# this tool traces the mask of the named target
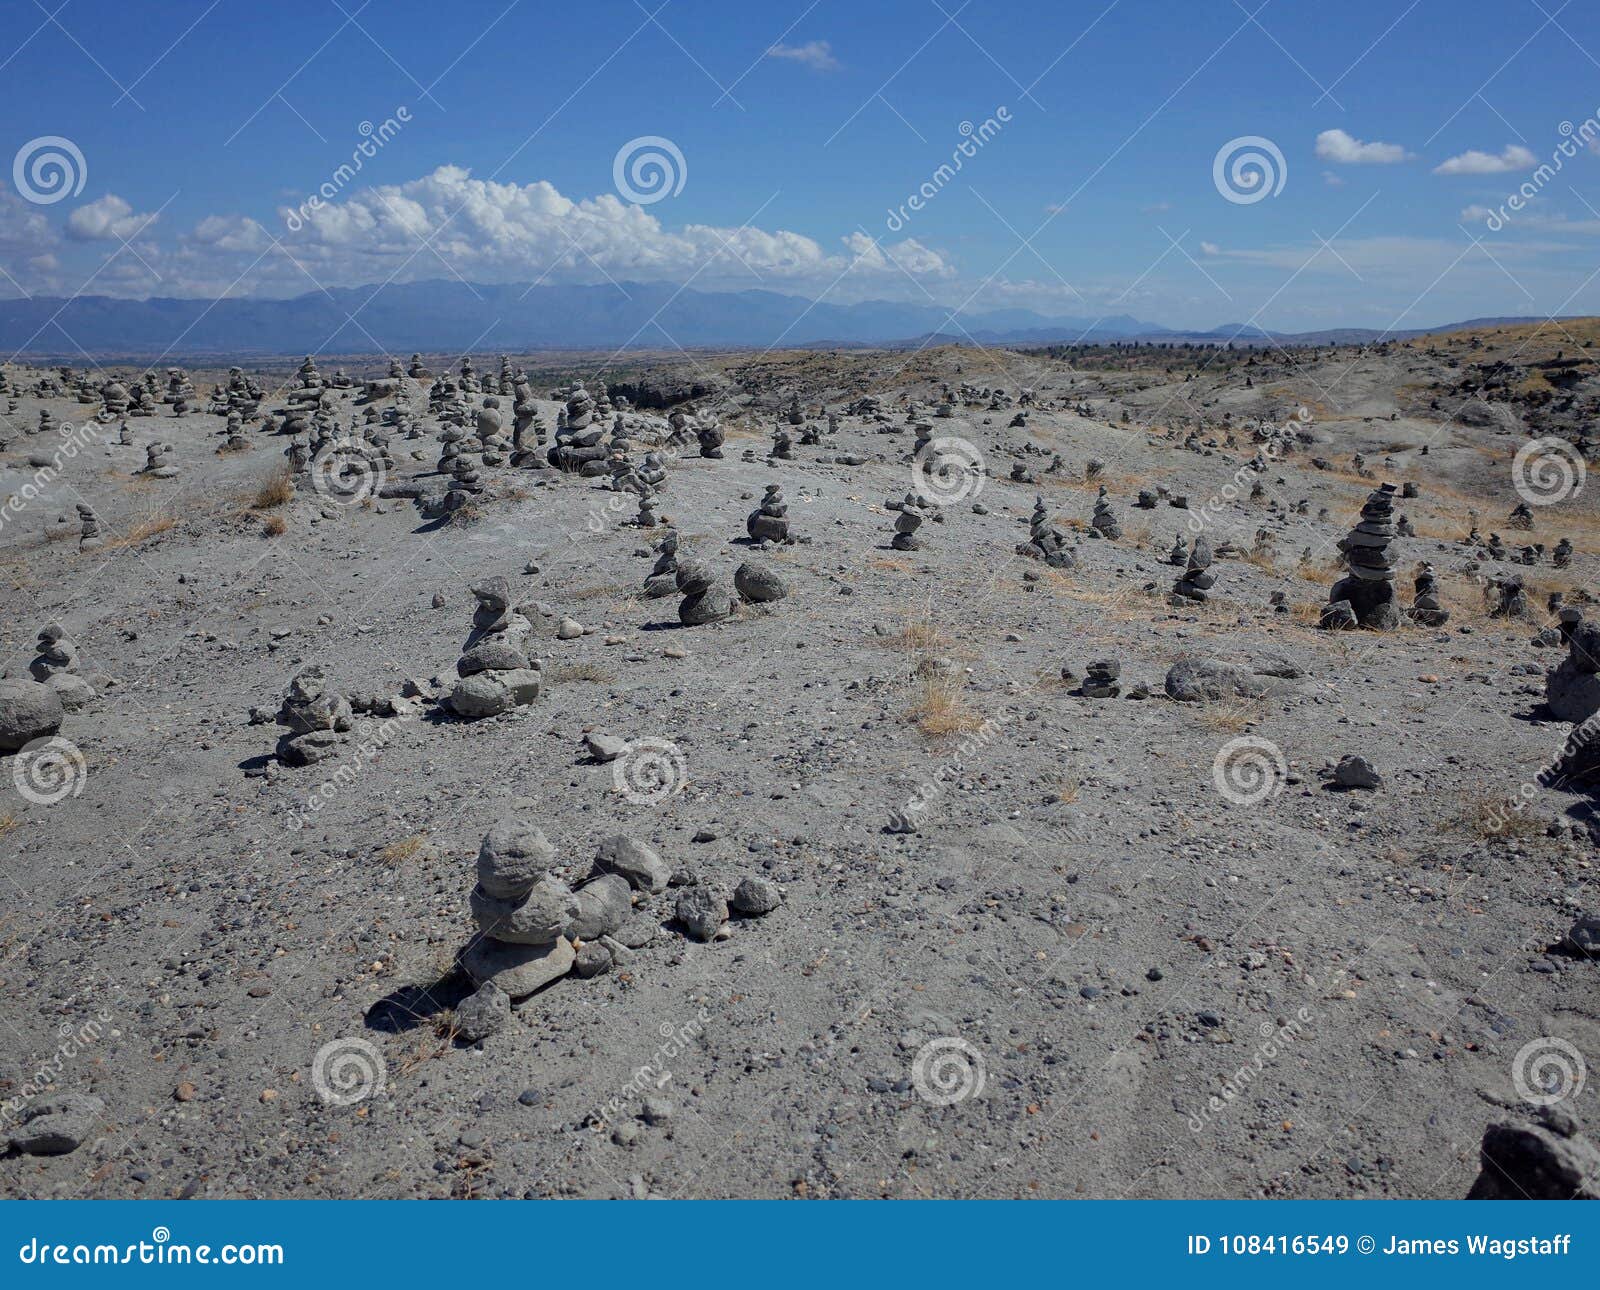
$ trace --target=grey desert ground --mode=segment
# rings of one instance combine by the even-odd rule
[[[1572,735],[1600,705],[1588,615],[1600,565],[1600,510],[1580,482],[1600,393],[1599,324],[1584,320],[1294,350],[1127,346],[553,355],[370,357],[52,366],[6,365],[0,459],[4,760],[0,762],[0,1194],[25,1197],[1456,1197],[1516,1189],[1528,1158],[1580,1179],[1594,1161],[1592,1089],[1540,1115],[1540,1092],[1600,1052],[1593,801]],[[1504,1171],[1482,1164],[1486,1130],[1505,1139]],[[1395,589],[1382,613],[1361,599],[1373,585]]]

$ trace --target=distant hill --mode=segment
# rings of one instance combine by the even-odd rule
[[[1020,309],[962,314],[956,327],[939,307],[877,301],[838,305],[768,291],[704,292],[667,285],[626,283],[617,286],[486,285],[433,281],[317,292],[290,299],[124,299],[96,296],[0,300],[0,349],[77,359],[82,353],[153,357],[256,354],[461,352],[474,350],[875,345],[940,329],[987,343],[1160,333],[1160,326],[1124,316],[1106,319],[1049,317]]]

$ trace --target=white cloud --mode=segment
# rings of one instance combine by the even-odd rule
[[[1206,256],[1217,256],[1223,253],[1218,244],[1207,241],[1200,241],[1199,247],[1202,254]]]
[[[444,277],[491,283],[524,282],[689,281],[704,289],[765,287],[776,290],[821,290],[837,279],[882,278],[910,286],[906,278],[948,279],[956,272],[941,253],[913,239],[881,244],[858,232],[841,239],[839,250],[830,250],[809,236],[785,230],[688,224],[669,229],[652,209],[626,203],[610,193],[574,201],[543,180],[523,185],[474,179],[466,169],[444,165],[428,175],[401,184],[355,189],[303,216],[290,231],[291,207],[278,210],[282,226],[272,229],[289,255],[317,282],[334,285]],[[265,231],[248,219],[213,216],[201,221],[182,241],[192,257],[223,251],[254,255],[270,245]]]
[[[1322,176],[1324,183],[1331,187],[1342,187],[1345,182],[1344,178],[1336,173],[1331,171],[1323,171]]]
[[[1489,175],[1529,169],[1536,165],[1536,157],[1526,146],[1508,145],[1498,156],[1476,150],[1471,150],[1450,158],[1437,167],[1433,173],[1443,175]]]
[[[69,238],[79,241],[110,240],[129,240],[143,232],[157,220],[156,214],[136,214],[128,202],[114,193],[108,193],[103,197],[80,206],[73,211],[67,220],[66,231]]]
[[[772,45],[766,52],[766,57],[792,61],[818,72],[829,72],[839,70],[842,66],[833,54],[829,41],[811,41],[802,45],[790,46],[780,43]]]
[[[1412,156],[1401,145],[1379,142],[1365,142],[1358,140],[1342,129],[1329,129],[1317,135],[1315,153],[1320,160],[1341,164],[1394,164],[1408,160]]]

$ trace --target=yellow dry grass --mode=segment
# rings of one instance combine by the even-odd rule
[[[937,737],[976,732],[984,725],[984,718],[967,705],[961,691],[961,679],[928,675],[921,678],[919,697],[906,714],[926,736]]]

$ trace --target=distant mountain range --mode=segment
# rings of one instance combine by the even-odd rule
[[[962,313],[956,326],[939,307],[879,301],[834,305],[768,291],[706,292],[660,284],[499,286],[429,281],[376,287],[336,288],[288,299],[125,299],[97,296],[0,300],[0,351],[72,360],[89,356],[198,358],[209,355],[390,354],[626,348],[738,348],[915,345],[933,338],[953,344],[1037,345],[1122,341],[1269,344],[1357,343],[1384,333],[1357,329],[1279,336],[1239,323],[1203,332],[1181,332],[1124,315],[1097,318],[1051,317],[1022,309]],[[1519,321],[1499,318],[1460,326]]]

